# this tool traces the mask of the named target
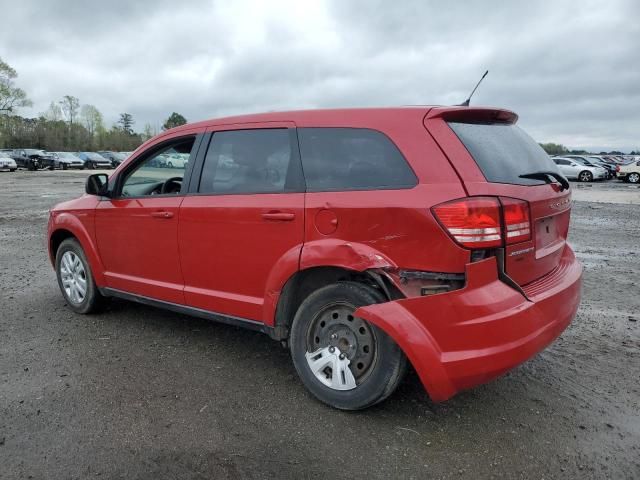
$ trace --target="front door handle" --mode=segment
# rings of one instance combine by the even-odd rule
[[[269,221],[293,221],[295,218],[295,214],[288,212],[270,212],[268,213],[263,213],[262,216],[263,219]]]
[[[173,218],[174,214],[173,212],[165,211],[155,211],[150,213],[151,217],[157,218],[168,219]]]

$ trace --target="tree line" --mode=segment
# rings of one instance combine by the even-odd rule
[[[117,122],[107,128],[102,114],[96,106],[89,104],[82,104],[78,98],[72,95],[65,95],[60,100],[51,102],[48,109],[34,118],[29,118],[18,115],[19,109],[32,106],[32,102],[28,97],[27,93],[16,85],[17,72],[0,58],[0,148],[35,148],[53,151],[91,151],[104,150],[127,151],[133,150],[146,140],[159,133],[151,124],[146,124],[142,132],[134,131],[135,121],[132,114],[125,112],[121,113]],[[161,126],[164,130],[187,123],[186,118],[174,111]]]
[[[604,151],[596,152],[590,152],[583,150],[570,149],[565,146],[561,144],[551,143],[540,143],[540,146],[544,149],[547,154],[552,155],[574,154],[575,155],[591,154],[598,155],[625,155],[622,151],[613,150],[608,152]],[[631,151],[629,155],[640,155],[640,151]]]

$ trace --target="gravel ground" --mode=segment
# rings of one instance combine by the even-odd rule
[[[640,295],[639,206],[627,203],[640,199],[640,190],[615,182],[577,189],[570,238],[585,268],[584,299],[576,320],[552,346],[508,375],[437,405],[428,400],[415,374],[410,374],[390,400],[364,412],[346,413],[330,409],[311,398],[298,380],[287,352],[264,335],[116,300],[103,315],[78,316],[66,308],[47,258],[45,243],[46,212],[53,203],[80,195],[87,172],[20,172],[0,175],[0,478],[229,478],[459,478],[640,478]],[[616,203],[595,203],[607,198],[607,190],[615,191]]]

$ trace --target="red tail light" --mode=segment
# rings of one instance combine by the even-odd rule
[[[497,197],[472,197],[464,199],[456,200],[432,207],[434,214],[452,237],[460,244],[468,248],[488,248],[501,246],[502,242],[500,214],[500,204]]]
[[[433,207],[433,212],[438,220],[457,243],[467,248],[474,249],[483,249],[503,246],[503,239],[508,244],[517,243],[531,239],[531,226],[529,206],[526,201],[503,197],[470,197],[444,203]]]
[[[511,244],[529,240],[531,237],[531,226],[529,210],[529,206],[526,201],[509,198],[500,197],[503,209],[503,216],[505,225],[506,243]]]
[[[620,165],[616,165],[616,172],[619,172],[620,170]]]

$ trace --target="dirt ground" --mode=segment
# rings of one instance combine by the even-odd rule
[[[640,189],[616,182],[576,188],[570,240],[585,268],[583,303],[574,322],[551,347],[504,377],[437,405],[429,401],[415,374],[409,375],[395,394],[384,403],[361,413],[343,413],[318,403],[304,390],[284,349],[264,335],[121,301],[113,301],[105,313],[94,316],[77,316],[66,307],[47,258],[45,242],[47,211],[52,204],[80,195],[87,172],[26,172],[0,173],[0,478],[53,478],[220,479],[257,478],[474,478],[640,478],[640,205]]]

